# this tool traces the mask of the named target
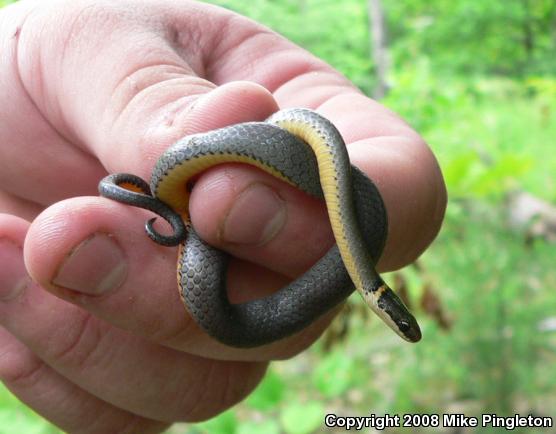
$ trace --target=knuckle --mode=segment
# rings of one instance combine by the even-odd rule
[[[93,317],[89,314],[84,314],[77,323],[70,324],[74,327],[67,327],[63,332],[55,335],[48,346],[49,350],[48,358],[57,364],[64,364],[77,367],[82,367],[86,365],[91,365],[96,363],[95,356],[100,345],[101,340],[106,333],[98,322],[93,321]]]
[[[41,377],[42,372],[46,365],[37,357],[28,350],[14,350],[7,353],[3,353],[0,357],[0,378],[7,384],[20,387],[31,387],[38,382]]]
[[[226,410],[241,401],[253,390],[263,377],[267,367],[267,363],[224,362],[212,360],[209,366],[205,361],[204,375],[198,375],[196,381],[187,389],[182,398],[179,408],[183,409],[179,417],[189,423],[204,421]]]

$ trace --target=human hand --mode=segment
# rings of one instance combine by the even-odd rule
[[[96,184],[108,172],[130,172],[147,179],[158,156],[177,139],[185,135],[245,121],[264,119],[279,108],[297,106],[314,108],[334,122],[349,145],[351,160],[373,179],[381,191],[389,214],[389,238],[379,266],[383,270],[400,267],[414,260],[434,238],[440,226],[446,202],[444,185],[437,163],[422,139],[396,115],[364,96],[341,75],[305,51],[251,21],[214,6],[181,0],[135,1],[67,0],[46,2],[23,1],[0,11],[0,90],[0,251],[3,267],[0,271],[0,378],[24,402],[68,432],[159,432],[176,420],[200,420],[215,415],[244,398],[263,377],[268,360],[290,357],[309,346],[331,321],[333,311],[296,336],[264,347],[247,350],[228,348],[210,339],[193,324],[179,300],[175,278],[175,251],[152,243],[143,232],[146,213],[97,196]],[[324,205],[261,172],[242,165],[227,165],[210,169],[197,181],[190,203],[193,224],[204,239],[235,256],[229,275],[229,297],[234,303],[269,294],[312,264],[334,243]]]

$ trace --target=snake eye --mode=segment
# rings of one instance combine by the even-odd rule
[[[406,321],[402,320],[397,323],[397,325],[402,333],[406,333],[410,328],[410,324]]]

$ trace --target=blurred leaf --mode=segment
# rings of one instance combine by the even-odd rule
[[[281,411],[280,418],[285,433],[290,434],[308,434],[312,432],[323,425],[324,421],[325,411],[324,407],[319,401],[312,401],[305,403],[294,401],[285,406]]]
[[[197,428],[202,432],[209,434],[215,433],[228,434],[236,434],[238,427],[238,423],[237,418],[233,410],[229,410],[214,418],[196,425],[195,428]]]
[[[248,398],[246,402],[255,409],[262,410],[266,410],[274,408],[278,405],[283,398],[286,386],[278,374],[271,370],[269,370],[264,379],[255,390]]]
[[[473,151],[468,151],[457,156],[451,159],[451,161],[444,165],[443,170],[445,180],[450,191],[460,195],[464,193],[469,182],[469,179],[474,169],[478,167],[480,164],[479,156]]]
[[[0,382],[0,434],[17,433],[28,433],[52,434],[61,432],[47,421],[32,411],[23,404]]]
[[[34,415],[27,415],[23,412],[12,409],[0,409],[0,434],[12,434],[16,433],[35,434],[42,434],[61,433],[46,421]]]
[[[479,196],[494,195],[504,193],[516,187],[516,182],[531,166],[531,157],[512,155],[506,155],[498,158],[495,164],[482,172],[473,183],[472,188],[472,192]]]
[[[533,76],[525,79],[525,84],[530,92],[534,92],[534,94],[540,94],[546,97],[552,98],[552,99],[556,98],[556,78],[552,77]]]
[[[242,423],[237,432],[237,434],[280,434],[280,428],[279,424],[275,421],[271,420],[260,422],[246,422]]]
[[[0,0],[0,8],[12,3],[14,3],[18,0]]]
[[[324,396],[329,397],[339,396],[349,388],[353,381],[353,368],[354,360],[342,351],[336,350],[326,355],[318,364],[312,375],[312,379],[313,383]]]

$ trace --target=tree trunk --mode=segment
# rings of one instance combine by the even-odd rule
[[[381,3],[381,0],[368,0],[368,8],[371,42],[372,56],[375,65],[377,85],[374,90],[374,98],[381,99],[385,96],[389,88],[387,81],[388,63],[387,41],[384,15]]]
[[[529,65],[533,57],[533,52],[535,48],[535,43],[533,30],[532,26],[533,24],[533,20],[532,15],[530,9],[531,9],[529,0],[522,0],[522,4],[524,8],[525,12],[525,17],[522,25],[523,33],[523,43],[526,59],[527,65]]]

